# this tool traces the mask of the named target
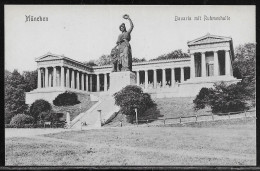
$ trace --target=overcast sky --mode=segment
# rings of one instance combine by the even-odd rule
[[[19,71],[34,70],[37,68],[35,58],[43,55],[49,52],[60,55],[64,55],[75,60],[83,62],[99,58],[102,54],[109,54],[111,50],[115,45],[117,38],[120,33],[119,26],[123,21],[126,25],[127,29],[129,28],[129,21],[122,18],[123,14],[129,14],[134,24],[134,28],[131,35],[132,39],[130,42],[132,49],[133,57],[144,58],[148,60],[177,49],[181,49],[186,53],[188,49],[187,42],[205,35],[208,33],[221,36],[229,36],[233,38],[234,46],[250,42],[255,43],[256,39],[255,34],[255,6],[120,6],[101,5],[97,6],[91,5],[52,6],[46,5],[42,6],[36,5],[5,5],[5,69],[12,71],[17,68]],[[25,22],[25,15],[48,17],[48,22]],[[223,16],[230,16],[230,21],[204,21],[204,15],[216,17]],[[192,21],[175,21],[175,16],[184,17],[191,17]],[[195,16],[202,16],[201,21],[193,21]]]

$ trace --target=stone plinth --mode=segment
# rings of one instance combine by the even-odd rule
[[[136,85],[136,77],[135,73],[134,73],[130,71],[125,71],[121,72],[112,72],[110,75],[110,94],[114,94],[114,93],[119,91],[123,88],[128,85]]]

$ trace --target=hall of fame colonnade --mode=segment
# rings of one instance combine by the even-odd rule
[[[203,87],[210,87],[216,82],[224,81],[227,82],[235,82],[240,81],[233,77],[232,63],[234,59],[234,54],[232,38],[207,34],[204,36],[188,42],[189,52],[189,56],[186,56],[174,59],[167,60],[147,61],[145,62],[133,63],[132,72],[134,72],[136,77],[136,85],[140,86],[147,92],[153,94],[159,94],[154,97],[165,97],[162,93],[172,97],[187,96],[194,96]],[[95,66],[91,67],[62,55],[58,55],[47,53],[47,54],[37,58],[36,59],[38,70],[38,88],[30,92],[26,93],[26,103],[29,104],[33,103],[37,99],[41,98],[51,102],[57,95],[65,91],[72,91],[80,93],[97,94],[108,93],[110,88],[110,77],[112,68],[111,65],[99,66]]]

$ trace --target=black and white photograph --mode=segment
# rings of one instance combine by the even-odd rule
[[[256,5],[16,5],[4,5],[4,112],[5,134],[5,166],[167,166],[257,166],[256,136]]]

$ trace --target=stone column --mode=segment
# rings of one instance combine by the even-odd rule
[[[155,89],[157,86],[157,70],[155,69],[153,70],[154,76],[153,80],[154,86]]]
[[[78,89],[80,89],[79,83],[80,84],[79,71],[76,71],[76,82],[77,80],[76,89],[80,90]]]
[[[226,50],[225,53],[225,74],[226,76],[230,76],[231,75],[230,72],[230,68],[231,64],[229,50]]]
[[[81,78],[81,90],[85,91],[84,90],[84,73],[82,73]]]
[[[71,83],[71,88],[75,89],[75,77],[74,70],[72,70]]]
[[[57,83],[56,79],[57,77],[57,69],[55,65],[53,68],[53,87],[56,87],[57,86],[56,82]]]
[[[206,59],[205,52],[202,52],[201,57],[201,71],[202,77],[206,77],[206,64],[205,57]]]
[[[219,76],[219,66],[218,53],[217,51],[214,51],[214,76]]]
[[[171,86],[174,87],[175,83],[175,70],[176,69],[172,68],[171,77]]]
[[[165,87],[166,77],[166,69],[162,69],[162,87]]]
[[[61,87],[64,87],[64,79],[65,81],[64,72],[64,68],[65,67],[61,66]]]
[[[145,70],[145,89],[149,88],[148,87],[148,70]]]
[[[185,82],[184,81],[184,67],[181,67],[181,83]]]
[[[70,88],[70,83],[69,85],[70,79],[69,74],[70,76],[69,68],[67,68],[66,71],[66,87]]]
[[[51,69],[48,76],[49,82],[48,80],[49,85],[47,86],[51,87],[51,79],[53,72],[53,70],[51,73]]]
[[[49,79],[48,75],[49,77],[48,68],[47,66],[45,69],[45,87],[49,87],[48,80],[49,82]]]
[[[105,73],[104,76],[104,91],[107,91],[107,73]]]
[[[97,74],[97,82],[96,80],[97,84],[96,83],[97,86],[97,92],[101,91],[100,90],[100,85],[99,74]]]
[[[195,60],[194,53],[191,53],[190,56],[191,56],[191,60],[190,73],[190,77],[193,78],[195,77]]]
[[[41,88],[41,70],[42,69],[38,68],[38,88]]]
[[[90,78],[90,86],[89,89],[91,93],[92,91],[93,86],[92,85],[93,81],[91,73],[89,76]]]
[[[137,86],[141,85],[140,84],[140,75],[139,71],[136,71],[137,79]]]
[[[86,91],[88,91],[88,74],[86,74],[86,78],[85,82],[86,86]]]

